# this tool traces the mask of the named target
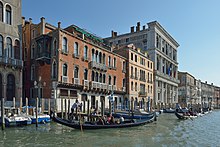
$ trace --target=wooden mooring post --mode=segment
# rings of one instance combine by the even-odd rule
[[[38,127],[38,96],[36,99],[36,127]]]
[[[87,104],[87,121],[91,120],[90,119],[90,101],[88,99]]]
[[[28,98],[26,96],[26,115],[30,114],[29,113],[28,108]]]
[[[65,99],[65,118],[67,121],[67,99]]]
[[[2,125],[2,130],[6,129],[5,128],[5,124],[4,113],[4,98],[2,98],[1,103],[1,120],[2,124],[1,127]]]

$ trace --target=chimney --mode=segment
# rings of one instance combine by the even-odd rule
[[[132,26],[131,29],[131,33],[135,32],[134,31],[134,26]]]
[[[29,23],[32,24],[32,18],[29,18]]]
[[[145,30],[145,24],[143,27],[143,30]]]
[[[58,27],[60,30],[61,26],[61,22],[58,22]]]
[[[114,35],[114,31],[112,29],[111,33],[111,37],[114,38],[115,36]]]
[[[117,37],[117,32],[114,32],[114,36]]]
[[[44,23],[45,22],[45,18],[43,17],[41,17],[41,22]]]
[[[25,17],[22,17],[22,26],[26,25],[25,24]]]
[[[140,31],[140,22],[137,22],[136,31],[136,32]]]

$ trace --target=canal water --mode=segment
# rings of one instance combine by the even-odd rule
[[[131,128],[114,129],[100,130],[85,130],[82,132],[53,122],[49,124],[42,124],[36,129],[35,125],[28,126],[24,127],[14,128],[6,128],[4,131],[0,130],[0,147],[14,147],[33,146],[42,147],[40,146],[55,147],[59,146],[62,147],[100,147],[98,146],[105,147],[149,147],[153,146],[157,147],[184,146],[190,147],[195,146],[220,146],[220,111],[218,110],[213,112],[202,117],[197,118],[193,120],[178,120],[174,114],[161,114],[156,122],[142,126]]]

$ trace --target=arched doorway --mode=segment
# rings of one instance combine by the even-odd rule
[[[7,101],[13,101],[13,97],[15,97],[15,78],[13,74],[9,74],[7,77],[7,94],[6,92]]]

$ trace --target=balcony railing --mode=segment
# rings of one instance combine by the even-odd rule
[[[160,76],[168,80],[171,80],[176,83],[180,83],[181,82],[177,79],[173,77],[158,71],[156,71],[156,75],[159,76]]]
[[[108,89],[108,85],[104,83],[103,84],[103,89],[106,90]]]
[[[61,76],[61,82],[64,83],[68,83],[68,77],[66,76]]]
[[[89,81],[87,80],[83,80],[83,84],[85,87],[89,87]]]
[[[143,91],[139,91],[139,96],[147,96],[147,92]]]
[[[90,82],[90,86],[92,89],[96,89],[97,87],[97,82],[93,81]]]
[[[101,83],[97,82],[97,88],[101,89]]]
[[[89,64],[90,68],[99,69],[105,71],[107,71],[107,66],[103,64],[95,62],[96,61],[91,61]]]
[[[14,66],[21,67],[23,66],[23,61],[18,59],[14,59],[6,57],[0,57],[0,63],[3,64]]]
[[[116,85],[113,85],[113,89],[114,91],[117,90],[117,89]]]
[[[75,53],[71,56],[73,56],[73,58],[79,58],[79,54],[77,53]]]
[[[73,84],[78,85],[80,84],[79,79],[80,78],[73,78],[72,81]]]
[[[82,59],[84,61],[88,61],[88,57],[87,56],[83,56]]]
[[[112,91],[112,85],[108,85],[108,90],[111,91]]]

